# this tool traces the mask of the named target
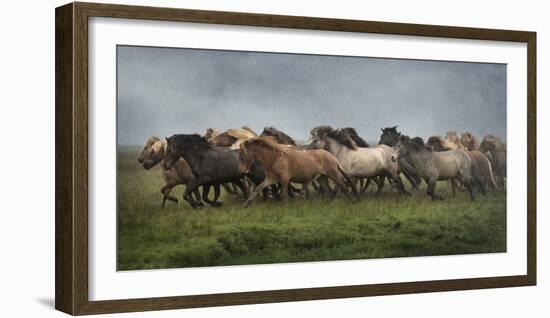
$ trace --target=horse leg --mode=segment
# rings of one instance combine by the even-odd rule
[[[333,169],[331,169],[327,171],[327,177],[329,178],[338,185],[338,186],[350,201],[354,202],[353,198],[348,190],[346,182],[347,179],[341,171],[336,167]],[[359,195],[355,187],[355,183],[353,177],[350,177],[349,187],[350,186],[351,187],[354,194],[357,198],[359,201]]]
[[[450,182],[452,196],[455,197],[456,195],[456,190],[457,186],[456,182],[457,182],[455,178],[451,178],[450,180],[449,178],[449,184]]]
[[[245,208],[247,208],[253,201],[258,194],[265,188],[277,182],[276,181],[273,177],[273,179],[268,176],[266,176],[266,177],[263,182],[262,182],[252,191],[250,193],[247,200],[245,202],[243,206]]]
[[[231,195],[236,195],[234,196],[238,195],[235,191],[235,189],[231,188],[232,187],[228,184],[224,183],[222,185],[226,192],[230,194]]]
[[[160,191],[163,195],[163,199],[162,201],[161,208],[162,210],[165,206],[166,201],[169,200],[173,202],[177,203],[178,201],[175,197],[171,196],[170,193],[175,184],[171,183],[168,183],[163,186]]]
[[[389,178],[389,180],[393,180],[395,185],[396,185],[398,190],[401,194],[411,196],[411,193],[406,190],[402,181],[400,177],[397,173],[390,169],[386,169],[388,170],[385,170],[386,174]],[[381,191],[381,189],[378,190]]]
[[[309,197],[309,193],[310,195],[309,191],[308,182],[304,182],[306,183],[302,183],[302,189],[304,193],[304,196],[307,200]]]
[[[435,201],[436,200],[443,200],[443,197],[435,193],[436,186],[437,182],[437,179],[435,178],[431,178],[427,180],[426,181],[428,185],[427,188],[427,192],[430,197]]]
[[[289,184],[290,184],[289,180],[283,179],[280,181],[282,190],[281,189],[281,194],[282,200],[284,203],[288,203],[289,195]],[[292,194],[292,197],[294,197],[294,194]]]
[[[335,195],[336,194],[331,188],[328,182],[328,180],[327,176],[323,175],[322,175],[317,178],[317,179],[320,189],[320,193],[330,199],[332,199]]]
[[[198,187],[203,184],[198,179],[194,179],[189,182],[185,191],[183,195],[184,199],[190,204],[192,208],[196,208],[201,206],[202,204],[199,200],[199,202],[195,201],[192,195],[193,192],[198,189]],[[209,191],[204,188],[203,187],[203,192],[205,191]]]
[[[245,198],[247,197],[249,193],[248,188],[242,180],[236,180],[238,181],[234,181],[232,184],[237,187],[240,188],[243,193],[243,195]]]
[[[196,188],[193,192],[194,197],[197,202],[201,207],[204,204],[201,201],[201,196],[198,188]]]
[[[411,185],[415,190],[419,190],[419,186],[422,180],[416,175],[415,174],[410,172],[408,169],[404,168],[403,169],[404,164],[400,164],[402,167],[401,171],[405,177],[409,182]]]
[[[215,191],[214,196],[214,200],[210,200],[208,197],[210,186],[206,187],[205,185],[203,188],[203,201],[209,204],[210,206],[217,207],[221,206],[224,202],[219,202],[217,201],[220,195],[220,184],[214,184],[213,186]]]
[[[384,187],[385,181],[385,176],[382,176],[378,177],[374,177],[373,179],[375,182],[377,186],[377,190],[375,194],[377,195],[381,194]],[[390,178],[389,180],[391,180]]]

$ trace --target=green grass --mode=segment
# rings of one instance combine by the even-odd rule
[[[439,182],[438,191],[447,199],[433,203],[423,191],[411,197],[403,197],[391,191],[387,185],[382,195],[376,196],[370,193],[359,203],[353,205],[341,195],[332,201],[313,195],[307,200],[299,196],[287,203],[257,200],[249,209],[243,209],[241,200],[222,194],[224,205],[220,208],[205,207],[193,211],[181,197],[184,187],[178,186],[173,192],[180,202],[176,204],[169,202],[164,210],[160,208],[162,195],[158,192],[163,183],[159,167],[146,171],[136,161],[137,149],[121,148],[119,152],[118,173],[117,258],[118,270],[129,270],[228,265],[376,258],[500,252],[506,252],[506,197],[504,193],[479,197],[472,203],[464,192],[459,192],[455,198],[449,195],[446,182]]]

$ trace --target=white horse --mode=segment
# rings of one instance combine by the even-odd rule
[[[347,132],[341,129],[335,130],[328,126],[316,127],[311,131],[312,139],[310,146],[313,149],[325,149],[334,155],[353,181],[363,178],[371,178],[381,176],[386,176],[393,181],[401,193],[409,195],[409,192],[406,191],[399,175],[399,168],[397,163],[391,160],[393,149],[386,145],[379,145],[367,148],[362,148],[358,147]]]

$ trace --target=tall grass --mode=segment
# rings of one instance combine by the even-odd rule
[[[407,198],[387,189],[379,196],[369,193],[360,203],[352,204],[343,196],[331,201],[313,195],[307,200],[299,196],[288,203],[258,200],[250,207],[244,210],[239,199],[223,194],[224,205],[220,208],[205,207],[194,211],[180,198],[184,188],[180,186],[173,192],[181,201],[177,204],[168,202],[165,209],[160,209],[161,197],[159,190],[163,183],[159,167],[146,171],[136,161],[136,149],[120,149],[118,167],[117,261],[119,270],[126,270],[268,263],[417,256],[501,252],[506,251],[506,197],[504,193],[478,197],[473,203],[463,191],[452,197],[448,192],[446,182],[439,182],[438,189],[447,199],[433,203],[424,192]]]

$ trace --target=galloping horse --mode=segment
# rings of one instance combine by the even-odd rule
[[[190,181],[184,195],[184,197],[194,209],[200,205],[189,194],[200,186],[214,186],[216,201],[220,194],[220,185],[227,182],[231,182],[237,185],[241,189],[243,193],[247,194],[247,190],[242,180],[245,175],[239,170],[239,164],[238,151],[225,148],[214,147],[205,139],[197,134],[188,135],[186,134],[177,134],[165,139],[167,140],[166,153],[163,164],[165,169],[171,169],[180,158],[186,159],[196,179]],[[253,182],[258,183],[262,181],[265,177],[255,169],[251,169],[249,176]],[[215,206],[219,206],[223,203],[219,202],[215,202]]]
[[[357,192],[354,185],[345,171],[334,156],[325,150],[301,150],[283,145],[279,144],[274,137],[267,136],[250,139],[241,143],[239,151],[240,166],[241,172],[245,173],[249,171],[250,167],[257,161],[261,162],[265,169],[266,176],[265,180],[254,189],[245,203],[244,207],[249,206],[260,191],[269,186],[280,182],[282,187],[281,195],[284,201],[288,200],[288,190],[290,182],[301,183],[308,183],[320,176],[325,176],[318,179],[322,187],[328,187],[328,177],[337,184],[351,201],[353,200],[346,186],[350,186],[354,195],[359,199]]]
[[[357,146],[347,132],[340,130],[335,130],[327,126],[321,126],[311,131],[312,139],[310,146],[311,149],[325,149],[335,156],[354,181],[360,178],[369,178],[381,176],[387,176],[396,184],[399,191],[403,194],[409,194],[405,189],[399,175],[398,164],[391,161],[392,148],[385,145],[378,145],[374,147],[366,148],[361,148]]]
[[[484,154],[477,150],[470,150],[464,149],[469,156],[472,162],[471,167],[473,177],[476,185],[481,191],[483,195],[486,195],[487,189],[489,186],[495,192],[497,188],[492,170],[490,162]],[[448,148],[447,143],[441,138],[430,137],[427,144],[432,147],[433,150],[438,152],[452,150],[452,148]],[[455,194],[456,184],[456,180],[450,179],[451,183],[453,195]]]
[[[471,160],[467,153],[463,150],[457,149],[440,152],[435,152],[432,147],[425,145],[422,139],[418,137],[411,139],[407,136],[401,136],[391,157],[392,161],[396,162],[402,157],[409,156],[408,161],[416,172],[428,185],[427,192],[433,200],[444,199],[434,191],[438,180],[459,179],[469,191],[471,200],[474,200],[475,196],[473,185],[474,182],[471,170]]]
[[[399,159],[399,168],[405,177],[409,182],[415,190],[419,190],[419,187],[422,181],[420,177],[417,175],[413,169],[410,169],[411,165],[407,162],[408,158],[407,157],[403,157]],[[382,133],[378,145],[386,145],[390,147],[395,147],[398,142],[399,138],[401,137],[401,133],[397,131],[397,126],[381,128]]]
[[[164,208],[167,200],[177,203],[178,201],[176,198],[170,195],[172,189],[179,184],[186,185],[195,178],[189,166],[185,160],[181,159],[180,158],[172,169],[165,169],[162,164],[161,167],[163,178],[165,182],[165,185],[161,187],[160,191],[163,195],[161,208]],[[163,161],[165,157],[166,147],[166,141],[157,137],[150,137],[147,141],[139,155],[138,162],[142,165],[144,169],[148,170],[152,168]],[[200,203],[200,195],[197,188],[194,192],[196,200]]]

